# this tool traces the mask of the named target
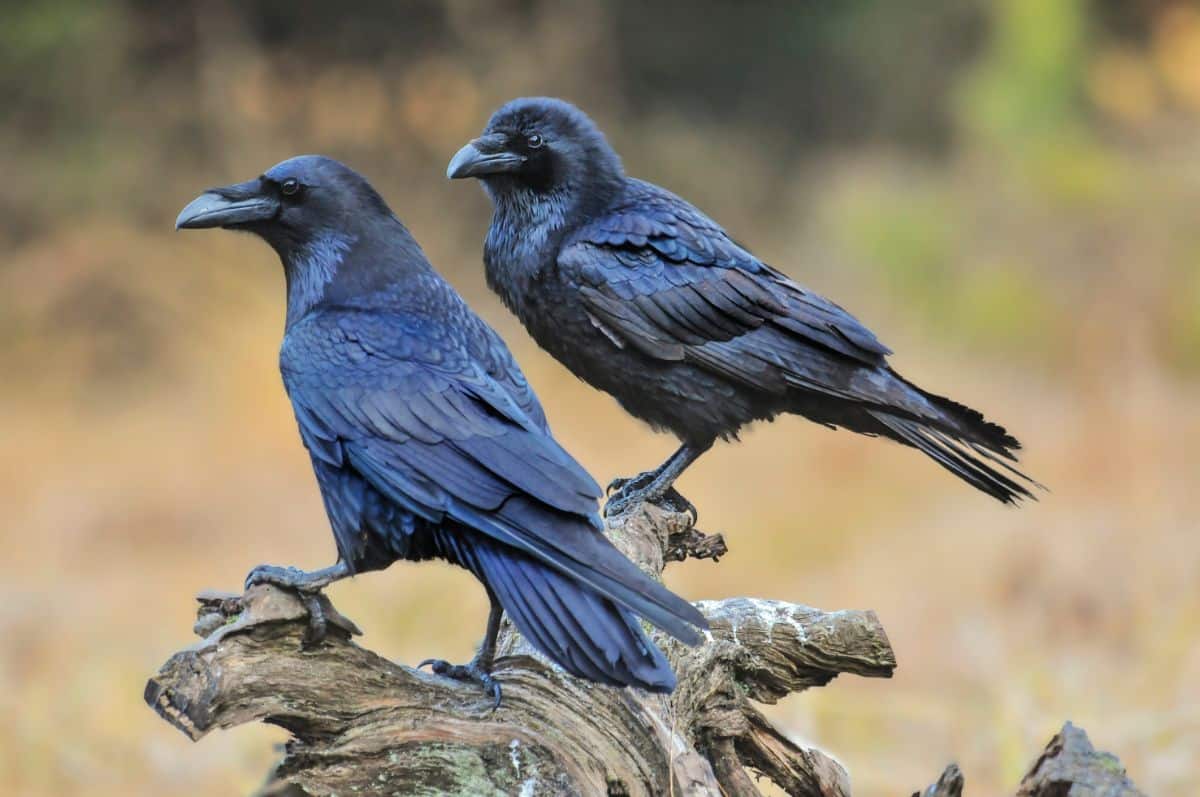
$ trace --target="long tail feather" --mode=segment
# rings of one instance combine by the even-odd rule
[[[1010,450],[1019,448],[1019,443],[998,426],[984,421],[979,413],[961,407],[974,415],[956,418],[957,423],[934,424],[881,410],[869,410],[870,415],[886,427],[892,437],[920,450],[957,476],[983,492],[1005,503],[1015,503],[1023,499],[1037,499],[1027,485],[1041,487],[1038,483],[1003,460],[1016,461]],[[968,426],[960,426],[964,419],[975,421],[978,415],[975,430]]]
[[[677,679],[661,651],[652,643],[633,614],[591,588],[524,554],[481,537],[470,539],[461,534],[446,534],[444,544],[453,549],[454,557],[489,586],[519,631],[541,652],[572,675],[615,686],[633,686],[654,692],[671,692]]]

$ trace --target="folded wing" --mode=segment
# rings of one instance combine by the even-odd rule
[[[694,607],[642,573],[613,547],[601,531],[596,510],[599,486],[513,398],[510,387],[492,377],[460,347],[438,342],[440,337],[406,329],[403,319],[344,313],[332,318],[317,314],[290,329],[280,363],[306,445],[315,458],[339,468],[351,468],[387,499],[433,525],[448,521],[499,544],[498,551],[513,549],[632,611],[685,642],[694,643],[704,619]]]

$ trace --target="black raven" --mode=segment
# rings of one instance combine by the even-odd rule
[[[282,162],[254,180],[206,191],[181,211],[176,228],[226,228],[256,233],[274,248],[284,265],[288,304],[279,367],[312,463],[336,541],[338,563],[316,572],[262,565],[251,572],[246,584],[270,582],[311,596],[333,581],[403,560],[446,559],[471,571],[484,585],[492,605],[479,655],[467,666],[430,661],[436,673],[481,682],[499,704],[500,688],[490,674],[502,611],[536,647],[566,671],[600,683],[669,692],[677,682],[665,658],[644,633],[635,614],[693,645],[706,621],[695,608],[638,570],[603,536],[597,510],[598,484],[552,437],[540,404],[501,339],[432,268],[415,240],[365,179],[336,160],[304,155]]]
[[[479,177],[495,207],[483,250],[488,283],[541,346],[583,380],[613,395],[624,409],[659,430],[671,430],[683,445],[658,469],[608,485],[619,490],[605,506],[610,515],[647,500],[695,509],[673,490],[674,480],[718,439],[733,439],[745,424],[795,412],[823,425],[889,438],[919,449],[974,487],[1006,503],[1033,496],[1023,482],[1033,482],[1011,466],[1019,441],[972,409],[922,390],[899,375],[885,360],[891,351],[844,309],[804,288],[754,256],[694,206],[659,186],[625,176],[618,156],[589,117],[570,104],[550,97],[513,100],[494,112],[483,135],[460,149],[447,168],[448,178]]]

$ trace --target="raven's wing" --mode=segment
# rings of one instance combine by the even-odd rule
[[[541,405],[503,340],[489,325],[472,312],[457,320],[464,330],[464,342],[471,357],[481,365],[486,373],[500,384],[525,415],[542,430],[549,433],[548,423]]]
[[[587,585],[686,642],[698,639],[688,624],[705,624],[695,608],[643,574],[602,535],[596,509],[600,488],[587,473],[515,400],[510,386],[498,380],[441,330],[415,327],[416,322],[375,312],[344,311],[313,314],[287,332],[281,354],[281,367],[305,444],[315,459],[335,468],[352,468],[376,490],[402,508],[436,525],[449,520],[530,556]]]
[[[780,357],[795,359],[798,345],[836,356],[830,362],[812,361],[814,382],[835,362],[877,367],[890,352],[871,331],[836,304],[806,290],[753,256],[729,237],[720,226],[680,198],[652,185],[632,180],[629,200],[572,234],[560,254],[558,264],[574,278],[591,319],[613,339],[660,360],[691,360],[762,389],[777,393],[786,389],[785,370],[802,377],[805,363],[781,363]],[[769,342],[784,345],[785,350],[764,349],[768,336],[751,336],[740,346],[724,346],[764,327],[783,333]],[[789,364],[800,366],[799,370],[780,367]]]

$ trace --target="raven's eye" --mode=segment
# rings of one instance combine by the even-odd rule
[[[531,134],[527,139],[527,146],[531,149],[537,149],[542,147],[544,143],[543,137],[538,134]]]
[[[287,178],[282,182],[280,187],[281,193],[285,196],[292,196],[298,193],[300,188],[300,184],[298,180],[294,178]]]

